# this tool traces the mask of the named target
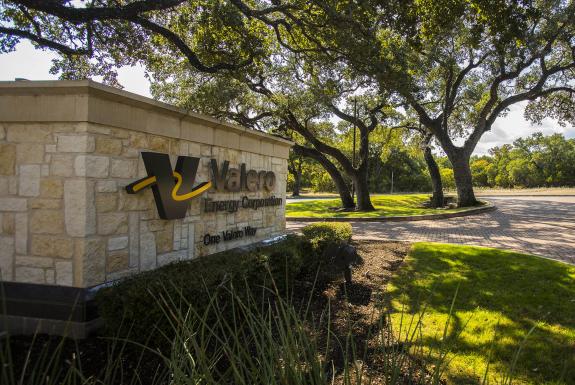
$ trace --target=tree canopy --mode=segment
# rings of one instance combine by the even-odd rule
[[[323,163],[343,192],[342,199],[350,204],[342,179],[351,178],[362,197],[358,203],[364,210],[370,207],[366,178],[369,168],[370,135],[379,127],[423,128],[427,144],[434,136],[451,162],[460,206],[475,205],[471,156],[483,134],[515,103],[528,102],[527,117],[536,122],[548,115],[573,124],[575,105],[575,4],[569,0],[363,0],[287,0],[283,1],[249,0],[142,0],[126,1],[13,0],[0,2],[0,52],[10,52],[21,39],[28,39],[38,46],[58,51],[62,55],[52,69],[67,79],[103,75],[106,83],[117,84],[114,67],[142,62],[153,80],[152,92],[156,97],[259,129],[278,130],[299,140],[296,150]],[[338,139],[352,125],[359,129],[359,160],[357,164],[340,148]],[[332,125],[334,119],[344,122]],[[359,105],[356,116],[355,99]]]

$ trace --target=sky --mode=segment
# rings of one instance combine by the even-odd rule
[[[475,151],[479,155],[486,154],[490,148],[512,142],[519,137],[525,137],[535,132],[542,132],[546,135],[554,133],[562,133],[568,138],[575,138],[575,127],[570,126],[562,127],[551,119],[545,119],[540,126],[529,122],[522,117],[525,104],[518,104],[511,107],[507,116],[498,118],[491,131],[484,134]],[[17,47],[16,51],[6,54],[0,54],[0,81],[13,80],[17,78],[24,78],[30,80],[54,80],[58,77],[49,73],[52,59],[56,57],[56,53],[46,50],[36,50],[29,42],[21,42]],[[143,67],[123,67],[118,70],[120,84],[128,91],[144,96],[151,97],[149,89],[149,81],[145,78]],[[92,80],[99,81],[98,77]]]

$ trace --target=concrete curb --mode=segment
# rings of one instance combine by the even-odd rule
[[[359,217],[355,218],[335,217],[325,217],[321,218],[307,217],[286,217],[286,222],[397,222],[414,221],[431,220],[446,219],[479,214],[493,211],[497,209],[493,203],[484,201],[486,204],[480,207],[473,208],[463,211],[450,213],[430,214],[407,216],[375,217]]]

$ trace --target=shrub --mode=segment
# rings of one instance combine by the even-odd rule
[[[318,277],[321,280],[330,280],[334,277],[329,270],[332,256],[325,255],[326,249],[331,245],[336,244],[347,243],[351,241],[352,233],[352,228],[349,223],[329,222],[319,222],[305,226],[302,230],[305,242],[304,245],[307,249],[303,254],[307,257],[303,265],[304,273],[313,274],[320,273]],[[327,274],[322,274],[323,271]]]
[[[352,236],[352,228],[349,223],[327,222],[318,222],[305,226],[302,231],[305,240],[309,242],[315,251],[322,251],[327,245],[335,243],[346,243],[350,241]]]
[[[318,223],[304,227],[304,237],[290,235],[280,242],[245,250],[233,250],[189,261],[175,262],[152,271],[144,272],[114,284],[99,291],[96,298],[100,314],[104,321],[106,334],[130,339],[147,345],[152,348],[168,348],[173,336],[173,313],[185,313],[191,305],[194,311],[201,314],[210,306],[210,298],[218,298],[222,309],[228,309],[229,315],[233,316],[233,308],[226,303],[228,297],[224,293],[232,287],[236,293],[243,293],[247,296],[258,290],[260,297],[264,286],[278,291],[283,296],[290,288],[295,278],[301,273],[314,275],[322,264],[323,251],[329,244],[347,242],[351,239],[351,225],[344,223]],[[181,298],[186,300],[175,303],[168,298]]]
[[[285,290],[302,267],[302,239],[296,236],[289,236],[284,240],[278,243],[249,250],[240,250],[224,252],[190,261],[175,262],[152,271],[144,272],[110,286],[99,291],[96,298],[100,314],[105,323],[105,333],[110,335],[124,337],[146,344],[153,348],[169,347],[174,329],[168,314],[179,312],[186,313],[186,300],[176,304],[164,298],[182,298],[187,300],[196,312],[202,313],[209,305],[210,298],[233,286],[237,293],[246,293],[248,288],[255,290],[265,285],[270,286],[270,273],[278,290]],[[220,308],[226,309],[225,296],[219,296],[224,302]]]

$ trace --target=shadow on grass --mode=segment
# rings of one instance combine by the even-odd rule
[[[531,336],[526,340],[518,359],[515,371],[517,379],[514,383],[537,384],[566,383],[575,385],[575,267],[531,256],[491,249],[423,243],[415,245],[406,264],[392,281],[389,290],[393,311],[401,311],[403,306],[411,313],[419,313],[426,304],[421,342],[427,348],[440,348],[443,330],[454,294],[458,291],[455,307],[446,339],[454,357],[445,376],[451,384],[480,384],[491,353],[490,375],[491,383],[507,370],[524,338],[533,326],[538,326]]]

